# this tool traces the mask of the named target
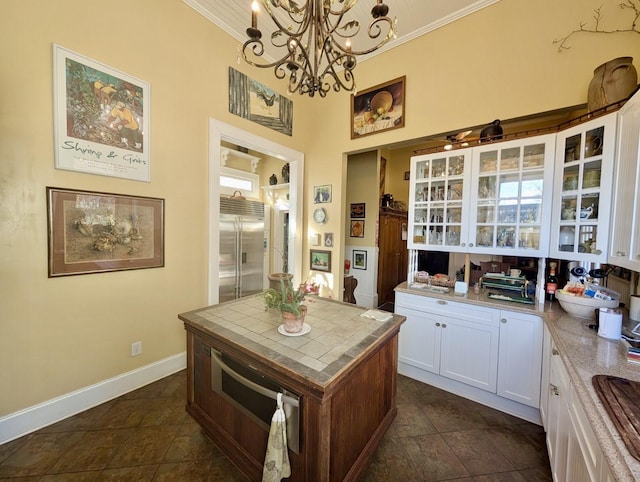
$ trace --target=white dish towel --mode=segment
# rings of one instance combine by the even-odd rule
[[[277,393],[277,408],[272,418],[264,464],[262,482],[280,482],[282,478],[288,478],[291,474],[290,464],[288,456],[285,413],[282,407],[282,393]]]

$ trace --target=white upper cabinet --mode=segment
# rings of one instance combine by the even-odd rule
[[[553,227],[549,253],[550,257],[571,260],[597,262],[606,262],[611,212],[611,195],[614,163],[616,123],[617,113],[614,112],[565,130],[558,133],[554,182]]]
[[[492,143],[472,148],[413,157],[411,164],[411,180],[409,210],[410,236],[408,249],[418,249],[508,255],[547,256],[552,196],[553,157],[555,150],[555,134],[509,141]]]
[[[556,133],[501,142],[492,142],[465,149],[411,157],[409,206],[409,249],[536,257],[550,257],[575,261],[608,263],[640,271],[640,194],[640,93],[628,101],[619,112],[613,112],[582,123]],[[617,164],[616,178],[614,187],[614,168]]]
[[[555,134],[550,134],[517,140],[482,145],[473,149],[472,172],[472,184],[470,218],[471,232],[469,242],[471,252],[510,255],[533,256],[543,257],[547,255],[552,197],[552,184],[555,144]]]
[[[613,208],[612,215],[613,223],[610,235],[609,263],[635,271],[640,271],[640,233],[638,233],[638,216],[640,212],[640,196],[638,192],[640,185],[639,153],[640,131],[640,94],[636,94],[621,108],[618,114],[618,123],[616,149],[616,156],[615,179],[613,191]]]
[[[410,226],[408,244],[408,249],[417,249],[447,251],[467,251],[467,241],[468,215],[471,167],[471,148],[449,152],[442,152],[437,154],[416,156],[411,159],[410,175],[409,222]]]

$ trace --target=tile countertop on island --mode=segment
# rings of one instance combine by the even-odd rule
[[[265,310],[263,299],[259,294],[180,314],[179,318],[186,323],[244,351],[251,353],[302,377],[312,384],[323,387],[332,382],[345,368],[365,354],[380,340],[397,331],[405,317],[394,314],[391,320],[383,322],[361,316],[369,309],[351,304],[325,299],[312,295],[306,295],[304,303],[308,309],[305,321],[312,329],[303,336],[286,336],[277,331],[282,322],[280,313],[274,310]]]
[[[462,295],[452,293],[433,293],[418,289],[408,288],[406,282],[399,285],[395,290],[398,291],[446,300],[539,315],[544,321],[558,349],[571,380],[572,385],[596,436],[613,475],[618,482],[631,482],[640,480],[640,462],[630,454],[599,398],[592,384],[592,376],[601,374],[614,376],[636,381],[640,381],[640,366],[627,362],[625,342],[614,341],[599,337],[595,331],[586,326],[594,321],[570,316],[556,303],[550,303],[527,305],[490,299],[484,291],[478,294],[472,292]]]

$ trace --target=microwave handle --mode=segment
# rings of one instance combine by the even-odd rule
[[[242,384],[256,392],[273,399],[273,400],[277,400],[278,393],[268,389],[247,379],[236,372],[223,362],[215,350],[211,350],[211,357],[221,369],[238,382]],[[299,400],[283,394],[282,397],[283,402],[295,407],[299,407]]]

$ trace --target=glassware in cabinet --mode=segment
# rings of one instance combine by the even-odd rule
[[[545,135],[513,141],[502,142],[474,148],[474,172],[472,176],[475,187],[472,202],[472,221],[475,235],[473,251],[494,254],[546,255],[550,216],[551,212],[553,163],[555,135]]]
[[[550,256],[562,259],[581,261],[606,262],[610,216],[615,143],[616,113],[611,113],[558,133],[556,153],[557,158],[555,179]]]
[[[434,249],[463,250],[461,245],[465,235],[464,221],[466,217],[466,208],[464,203],[468,188],[470,154],[468,149],[447,153],[442,153],[413,157],[411,164],[411,188],[409,214],[411,238],[407,241],[410,249]]]

